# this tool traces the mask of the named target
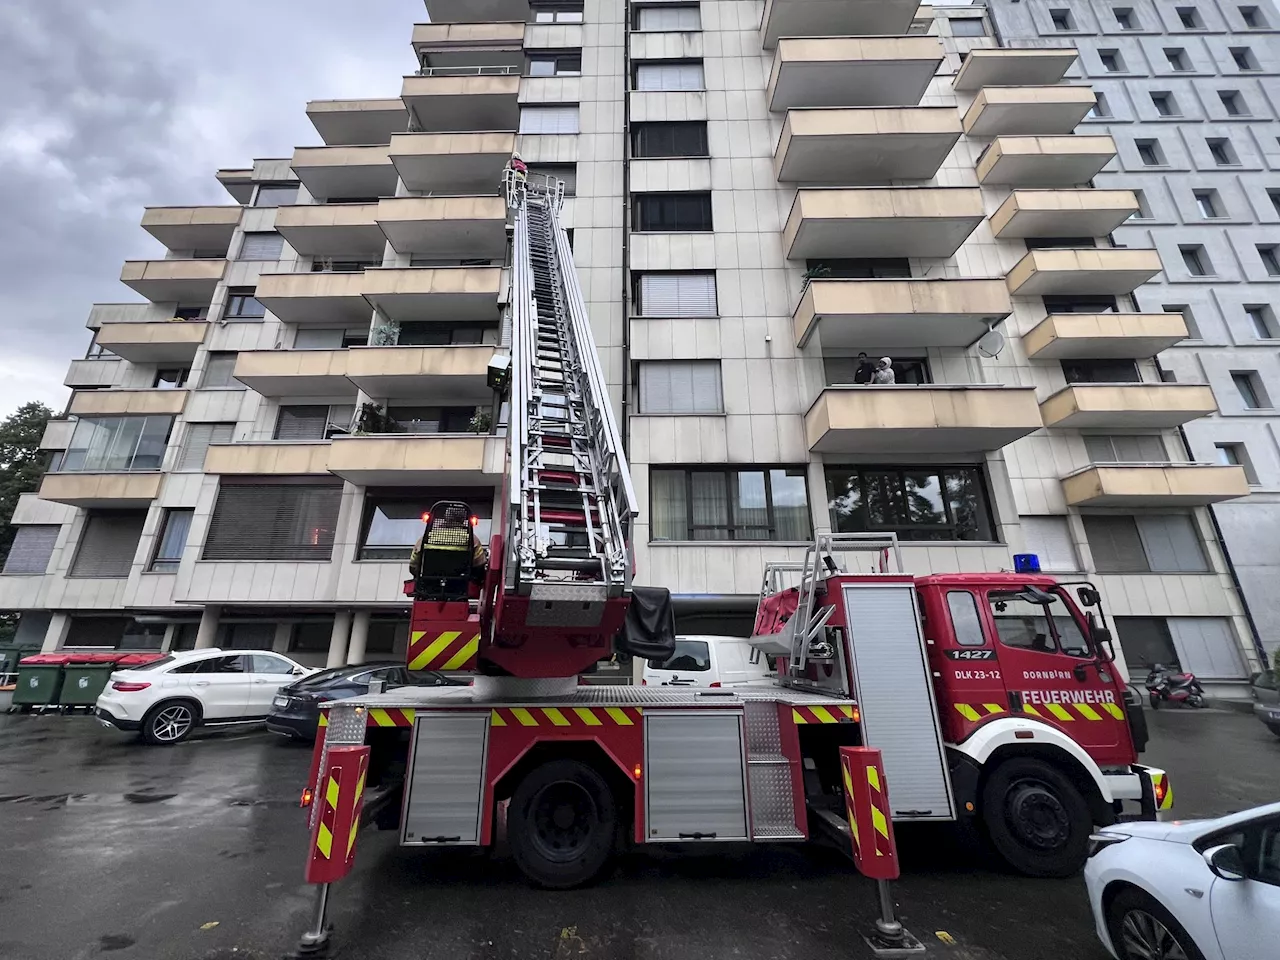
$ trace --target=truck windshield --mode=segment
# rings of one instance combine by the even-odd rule
[[[1005,646],[1049,653],[1063,652],[1071,656],[1084,657],[1089,655],[1088,646],[1076,621],[1060,596],[1034,588],[1026,588],[1016,591],[992,591],[987,595],[999,639]]]

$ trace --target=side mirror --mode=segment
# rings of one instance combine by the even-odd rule
[[[1100,602],[1100,593],[1095,589],[1088,586],[1083,586],[1077,589],[1077,595],[1082,605],[1086,607],[1092,607],[1097,606]]]
[[[1230,881],[1239,881],[1247,879],[1247,875],[1240,852],[1239,848],[1230,844],[1224,844],[1206,849],[1202,855],[1209,868],[1217,877]]]
[[[304,669],[300,667],[296,667],[291,671],[291,675],[296,676],[300,676],[305,673]]]
[[[1097,648],[1104,653],[1108,661],[1114,661],[1115,656],[1111,631],[1102,623],[1092,611],[1087,614],[1087,620],[1090,637]]]

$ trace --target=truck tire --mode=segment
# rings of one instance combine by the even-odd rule
[[[988,775],[981,793],[981,813],[988,838],[998,854],[1015,870],[1027,876],[1060,878],[1074,875],[1082,868],[1087,857],[1087,843],[1093,824],[1088,804],[1075,785],[1057,769],[1044,761],[1028,757],[1007,759]]]
[[[573,760],[556,760],[534,769],[516,787],[507,813],[507,831],[514,858],[521,871],[536,885],[551,889],[567,889],[587,883],[602,871],[612,855],[617,831],[617,806],[608,783],[596,770],[584,763]]]

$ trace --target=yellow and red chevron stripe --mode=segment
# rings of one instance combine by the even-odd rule
[[[370,751],[368,747],[343,746],[335,748],[329,753],[321,783],[318,816],[313,835],[313,845],[308,861],[306,878],[309,883],[329,883],[341,878],[351,869],[358,830]]]
[[[1100,721],[1107,718],[1104,714],[1118,720],[1125,720],[1124,710],[1116,703],[1102,703],[1096,704],[1078,703],[1060,704],[1052,703],[1036,705],[1023,703],[1022,711],[1035,716],[1044,717],[1048,716],[1064,722],[1071,722],[1081,718],[1087,721]]]
[[[526,707],[494,708],[491,712],[491,727],[512,727],[573,728],[581,730],[606,726],[632,727],[640,723],[642,716],[642,707],[565,707]]]
[[[473,628],[464,631],[446,630],[431,637],[427,631],[416,631],[411,634],[407,655],[408,668],[412,670],[474,670],[478,651],[480,636]]]
[[[384,727],[413,727],[416,714],[415,709],[390,708],[369,708],[367,715],[367,726]]]
[[[1163,772],[1152,771],[1150,775],[1153,785],[1155,802],[1158,810],[1168,810],[1172,808],[1174,800],[1171,782],[1167,775]]]
[[[856,706],[849,704],[829,704],[809,706],[793,706],[792,711],[793,721],[797,724],[827,724],[843,722],[858,722],[860,718],[859,710]]]
[[[878,768],[874,765],[868,764],[865,769],[870,790],[871,804],[872,837],[876,857],[895,856],[895,848],[889,832],[889,822],[891,814],[882,785]]]

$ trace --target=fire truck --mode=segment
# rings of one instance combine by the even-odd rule
[[[330,704],[303,799],[313,822],[308,879],[324,885],[349,871],[361,822],[396,831],[402,845],[490,847],[504,833],[517,865],[534,884],[559,890],[592,881],[627,844],[850,841],[840,763],[841,747],[870,745],[881,752],[893,822],[960,822],[980,834],[1013,869],[1031,876],[1069,876],[1082,866],[1092,828],[1124,818],[1154,819],[1173,802],[1165,772],[1135,762],[1147,739],[1140,703],[1127,703],[1097,590],[1089,583],[1058,583],[1024,555],[1013,572],[916,576],[905,573],[894,536],[819,533],[801,561],[766,564],[751,644],[775,666],[772,685],[719,688],[583,685],[578,676],[617,654],[663,658],[674,650],[674,622],[667,590],[634,585],[630,533],[637,505],[559,211],[562,189],[509,175],[512,286],[506,321],[511,353],[491,366],[491,384],[510,396],[503,515],[480,565],[467,504],[437,504],[426,517],[418,575],[405,588],[412,597],[408,668],[471,672],[471,686],[406,687]]]

